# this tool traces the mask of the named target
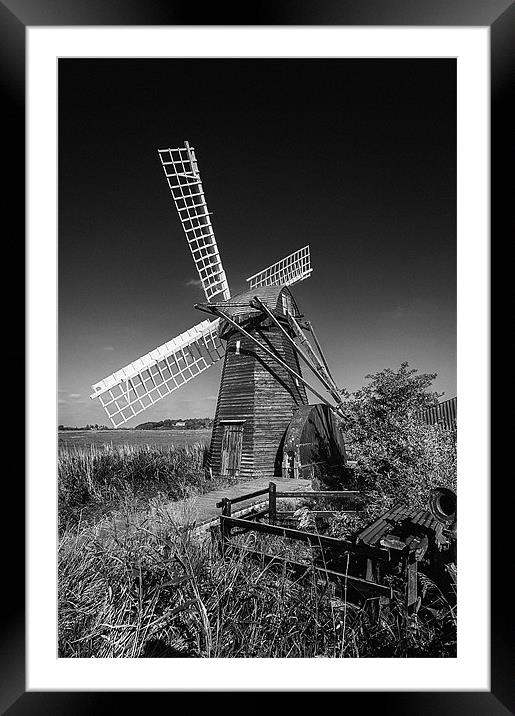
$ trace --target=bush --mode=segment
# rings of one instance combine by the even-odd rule
[[[355,475],[357,484],[367,493],[366,519],[379,515],[401,499],[413,506],[426,507],[430,489],[438,485],[456,490],[456,443],[454,434],[438,426],[429,426],[420,422],[416,415],[421,409],[437,404],[439,394],[429,390],[435,374],[419,374],[404,362],[398,370],[386,369],[367,377],[370,383],[353,394],[347,394],[345,403],[347,418],[347,437],[350,449],[357,461]]]

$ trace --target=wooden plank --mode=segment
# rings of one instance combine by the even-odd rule
[[[320,344],[318,340],[312,325],[311,322],[307,321],[307,328],[311,333],[313,337],[316,346],[318,350],[323,362],[327,372],[330,377],[335,385],[336,387],[336,384],[332,375],[328,364]],[[300,325],[299,328],[300,330]]]
[[[260,496],[268,493],[268,488],[264,488],[251,493],[247,493],[243,495],[233,498],[226,498],[233,504],[234,504]],[[215,504],[218,507],[222,507],[222,501]]]
[[[369,580],[363,579],[315,565],[308,565],[286,559],[277,555],[272,555],[231,543],[226,544],[227,551],[233,549],[241,553],[245,553],[254,558],[262,560],[268,565],[275,565],[279,567],[284,568],[296,573],[296,578],[300,578],[314,572],[325,579],[344,583],[349,588],[355,590],[364,596],[385,597],[392,598],[392,589],[386,585],[379,584]]]
[[[352,495],[359,495],[363,492],[359,490],[353,491],[347,491],[283,491],[277,492],[277,498],[307,497],[305,498],[314,497],[344,497]]]
[[[430,512],[428,510],[427,515],[427,517],[425,521],[423,526],[428,528],[431,529],[435,529],[436,524],[438,524],[438,522]]]
[[[269,520],[270,524],[275,525],[277,521],[277,513],[276,490],[276,484],[273,482],[269,482],[269,513],[270,515]]]
[[[413,516],[411,520],[413,524],[420,524],[423,519],[424,515],[426,511],[422,509],[417,509],[419,510],[414,511]]]
[[[402,512],[405,507],[404,503],[397,503],[387,512],[369,525],[358,535],[357,540],[368,544],[373,540],[375,541],[378,537],[378,534],[382,536],[384,528],[391,528],[391,525],[386,521],[390,519],[397,518]]]
[[[406,582],[406,606],[409,613],[414,611],[418,599],[417,588],[417,562],[411,554],[407,561],[405,578]]]
[[[220,472],[222,476],[237,477],[239,474],[242,449],[243,429],[243,425],[240,423],[228,422],[230,423],[222,422],[223,434],[222,443],[221,466]]]
[[[355,514],[360,511],[356,510],[308,510],[309,515],[328,516],[333,516],[336,514]],[[296,514],[299,510],[292,511],[281,510],[277,511],[277,516],[291,516]]]
[[[375,557],[377,559],[389,561],[389,550],[358,544],[354,544],[346,540],[289,528],[260,523],[249,523],[250,521],[221,515],[220,520],[226,529],[251,527],[253,531],[280,537],[293,539],[299,541],[307,542],[314,546],[327,547],[337,552],[351,552],[359,555]]]

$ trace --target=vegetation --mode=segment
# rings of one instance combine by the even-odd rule
[[[87,431],[85,430],[105,431],[112,430],[108,426],[95,424],[93,425],[88,424],[83,427],[74,427],[66,426],[62,424],[58,424],[58,431]]]
[[[63,657],[301,657],[456,656],[456,616],[453,595],[444,596],[428,578],[420,576],[424,600],[415,620],[408,620],[401,600],[381,608],[379,618],[372,619],[369,608],[355,606],[335,596],[311,577],[298,582],[241,556],[223,560],[215,544],[192,535],[187,514],[179,521],[168,510],[169,502],[217,487],[204,468],[206,447],[199,445],[175,449],[149,446],[64,451],[59,457],[59,655]],[[389,369],[368,377],[368,384],[358,392],[346,395],[349,445],[357,462],[355,480],[370,498],[364,515],[356,520],[344,515],[328,524],[328,533],[337,535],[356,528],[402,499],[426,507],[429,489],[437,484],[456,488],[456,448],[454,436],[440,428],[417,423],[414,413],[439,398],[429,390],[434,376],[418,374],[403,363],[397,371]],[[310,549],[284,540],[245,534],[240,540],[258,549],[309,563]],[[152,506],[151,515],[135,508],[140,505]]]
[[[170,419],[166,419],[162,421],[141,423],[134,428],[122,427],[117,430],[160,430],[183,429],[189,430],[202,429],[211,429],[213,425],[213,418],[207,418]],[[95,430],[108,431],[114,428],[97,424],[88,424],[82,427],[71,427],[61,424],[57,427],[59,431],[78,431]]]
[[[92,446],[88,449],[68,449],[60,452],[58,463],[59,474],[58,495],[59,518],[61,529],[71,524],[117,508],[120,504],[132,501],[142,503],[149,499],[161,496],[169,501],[182,499],[194,494],[199,494],[215,488],[221,482],[212,480],[205,468],[207,449],[205,445],[198,443],[178,448],[147,445],[114,447],[110,445]]]
[[[203,542],[193,539],[188,529],[181,529],[168,519],[163,509],[160,520],[121,532],[107,521],[84,529],[67,530],[62,536],[59,547],[59,656],[64,657],[405,657],[455,656],[455,610],[427,579],[428,598],[414,625],[408,623],[401,600],[396,601],[375,620],[367,608],[355,606],[338,598],[309,578],[302,582],[292,581],[283,573],[277,574],[260,564],[240,557],[224,560],[209,540]],[[254,538],[248,535],[243,540],[255,547]]]
[[[420,374],[403,362],[398,370],[386,369],[375,374],[366,376],[369,382],[366,386],[352,394],[347,394],[345,403],[347,419],[346,435],[350,450],[357,461],[353,479],[365,493],[367,506],[362,517],[368,521],[387,510],[400,499],[413,506],[426,507],[430,489],[438,485],[456,490],[457,455],[455,434],[438,426],[429,426],[417,419],[416,414],[422,409],[438,403],[439,394],[430,390],[435,374]]]
[[[135,429],[154,430],[159,430],[182,429],[186,430],[205,429],[211,429],[213,425],[213,418],[192,418],[190,419],[167,419],[157,422],[147,422],[137,425]]]

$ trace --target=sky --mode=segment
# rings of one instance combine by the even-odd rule
[[[456,396],[456,64],[454,59],[259,59],[67,59],[59,61],[59,369],[58,422],[65,425],[108,424],[108,419],[98,401],[90,400],[91,385],[206,318],[192,307],[205,297],[162,170],[156,149],[181,146],[186,139],[194,146],[220,254],[233,296],[246,288],[246,278],[309,243],[313,274],[291,289],[303,314],[312,322],[338,385],[352,391],[364,385],[366,375],[405,361],[421,372],[437,373],[433,387],[447,398]],[[214,416],[222,361],[128,423],[129,427],[148,420]]]

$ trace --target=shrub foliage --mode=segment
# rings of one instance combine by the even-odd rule
[[[430,489],[438,485],[456,489],[456,444],[455,435],[439,426],[428,426],[417,419],[417,412],[438,402],[439,394],[430,390],[435,374],[419,374],[405,362],[397,370],[385,369],[373,375],[366,376],[369,384],[352,394],[347,394],[345,404],[347,416],[347,438],[351,452],[358,459],[355,474],[356,484],[367,493],[367,517],[382,513],[401,498],[409,504],[425,507]]]

